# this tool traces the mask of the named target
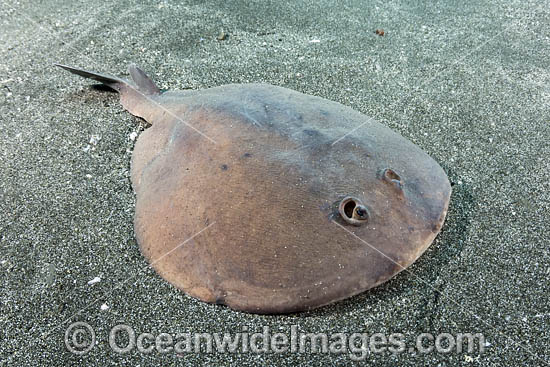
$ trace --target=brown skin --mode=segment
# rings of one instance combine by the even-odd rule
[[[146,97],[125,82],[116,85],[122,96],[122,103],[131,113],[145,118],[153,125],[138,138],[132,160],[132,183],[137,193],[135,232],[143,254],[161,276],[190,295],[207,302],[225,304],[234,309],[257,313],[286,313],[311,309],[360,293],[389,279],[415,261],[433,241],[445,219],[451,191],[448,179],[441,167],[417,146],[384,126],[343,105],[283,88],[262,84],[229,85],[200,91],[151,93]],[[335,144],[337,140],[364,122],[362,127]],[[343,199],[354,202],[346,209],[340,205]],[[212,142],[187,125],[192,126],[217,143]],[[351,213],[348,219],[340,213]]]

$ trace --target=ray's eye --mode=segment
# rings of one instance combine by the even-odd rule
[[[347,223],[358,226],[363,224],[367,222],[369,217],[369,213],[367,207],[358,199],[354,197],[348,196],[341,201],[338,209],[341,216]]]
[[[361,218],[366,216],[367,214],[367,209],[362,206],[356,206],[355,210],[358,216],[361,217]]]

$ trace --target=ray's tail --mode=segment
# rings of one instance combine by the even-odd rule
[[[95,80],[104,84],[121,94],[121,102],[124,108],[134,115],[143,118],[151,123],[153,113],[158,109],[159,105],[155,97],[161,94],[160,90],[150,78],[140,69],[134,65],[130,65],[128,69],[134,84],[128,81],[117,77],[60,64],[53,64],[77,75]]]

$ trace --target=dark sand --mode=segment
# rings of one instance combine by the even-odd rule
[[[290,335],[291,324],[302,332],[403,333],[408,347],[402,354],[372,353],[365,358],[371,365],[490,366],[540,366],[550,363],[549,243],[550,185],[550,12],[544,2],[526,1],[469,2],[439,1],[429,5],[416,1],[283,1],[110,2],[91,5],[86,1],[39,1],[3,2],[0,9],[0,277],[2,287],[0,317],[0,365],[21,366],[194,365],[343,365],[353,363],[348,353],[186,353],[116,354],[107,343],[110,329],[121,322],[134,328],[136,333],[261,332],[263,325]],[[135,199],[129,180],[130,158],[140,121],[121,109],[116,94],[90,87],[91,83],[51,66],[54,61],[128,77],[125,66],[132,61],[144,69],[165,89],[204,88],[230,83],[265,82],[338,101],[369,115],[418,144],[442,165],[455,185],[445,227],[429,250],[410,268],[382,286],[352,298],[312,312],[282,316],[255,316],[196,301],[170,286],[150,269],[139,251],[132,228]],[[422,354],[408,349],[420,333],[482,333],[487,341],[485,351]],[[75,321],[87,322],[95,330],[97,345],[86,355],[73,355],[64,344],[65,330]],[[386,31],[383,37],[374,34],[379,27]],[[230,37],[217,40],[221,29]],[[88,285],[97,276],[102,281]]]

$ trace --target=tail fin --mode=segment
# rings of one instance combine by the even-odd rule
[[[136,65],[132,64],[127,67],[132,78],[137,85],[140,90],[141,91],[149,95],[156,95],[160,94],[160,90],[148,76],[140,69]]]
[[[62,68],[72,73],[83,77],[92,79],[100,82],[106,85],[119,92],[120,92],[122,85],[129,85],[128,81],[112,76],[93,72],[78,68],[68,66],[60,64],[54,64],[54,65]]]
[[[140,69],[134,65],[129,65],[129,71],[132,78],[136,85],[134,85],[128,81],[120,78],[104,74],[89,71],[82,69],[59,64],[53,64],[72,73],[83,77],[92,79],[100,82],[120,93],[121,102],[124,108],[134,115],[145,119],[151,124],[155,110],[159,110],[159,104],[153,99],[161,93],[159,89],[149,77]]]
[[[110,75],[93,72],[86,70],[56,63],[54,65],[62,68],[72,73],[80,76],[98,81],[106,85],[119,92],[120,92],[123,86],[127,86],[134,87],[127,81]],[[156,95],[160,94],[160,90],[148,76],[140,69],[135,65],[131,64],[128,69],[133,80],[141,92],[147,95]]]

